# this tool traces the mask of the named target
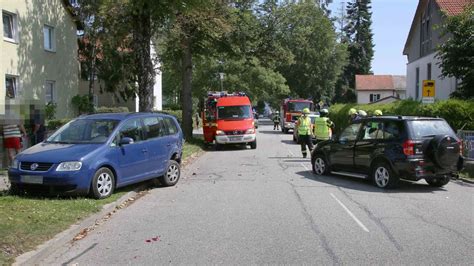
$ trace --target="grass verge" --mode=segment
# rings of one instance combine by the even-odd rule
[[[128,192],[133,190],[137,186],[129,186],[118,190],[109,198],[102,200],[97,200],[81,197],[45,197],[11,196],[6,193],[0,194],[0,265],[8,265],[13,263],[15,257],[33,249],[38,245],[50,239],[62,231],[66,230],[71,225],[101,210],[104,205],[115,201]],[[204,145],[202,140],[196,139],[186,142],[183,148],[183,158],[184,160],[204,150]]]

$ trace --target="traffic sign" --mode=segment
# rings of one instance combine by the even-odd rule
[[[423,85],[422,96],[425,97],[430,97],[434,98],[435,96],[435,81],[433,80],[423,80]]]

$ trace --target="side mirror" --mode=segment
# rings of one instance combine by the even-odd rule
[[[134,142],[134,140],[133,139],[128,137],[125,137],[121,139],[119,143],[120,146],[131,144],[135,143]]]

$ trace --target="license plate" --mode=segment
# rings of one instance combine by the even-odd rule
[[[22,175],[20,179],[20,180],[22,183],[37,184],[43,184],[43,176],[26,175]]]
[[[231,141],[235,141],[240,140],[243,138],[241,137],[229,137],[230,142]]]

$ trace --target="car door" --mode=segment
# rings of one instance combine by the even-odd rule
[[[170,157],[175,153],[179,154],[177,159],[180,159],[181,154],[182,150],[182,137],[178,128],[178,126],[174,119],[170,117],[164,117],[164,121],[166,126],[168,129],[167,146],[169,147],[170,151]]]
[[[146,166],[148,158],[148,149],[145,144],[144,139],[144,130],[141,118],[134,118],[126,121],[121,125],[115,138],[113,145],[116,146],[115,151],[118,157],[118,162],[120,175],[118,183],[131,183],[139,180],[146,176],[148,171]],[[119,145],[120,140],[125,137],[132,138],[134,142],[130,144],[123,145]]]
[[[352,171],[354,166],[354,147],[360,128],[360,123],[355,123],[350,125],[345,129],[343,131],[337,140],[331,145],[330,152],[330,163],[333,170],[338,171]]]
[[[354,157],[355,171],[362,174],[368,174],[370,170],[370,166],[372,158],[378,154],[383,153],[383,148],[384,144],[383,139],[383,128],[384,124],[382,120],[376,121],[367,121],[362,124],[360,138],[356,142],[354,149]]]
[[[157,176],[163,173],[167,163],[168,157],[168,141],[167,139],[168,131],[166,127],[163,122],[163,118],[156,115],[154,116],[146,117],[142,120],[144,120],[145,131],[146,137],[145,144],[148,149],[148,153],[149,159],[146,166],[149,172]]]

